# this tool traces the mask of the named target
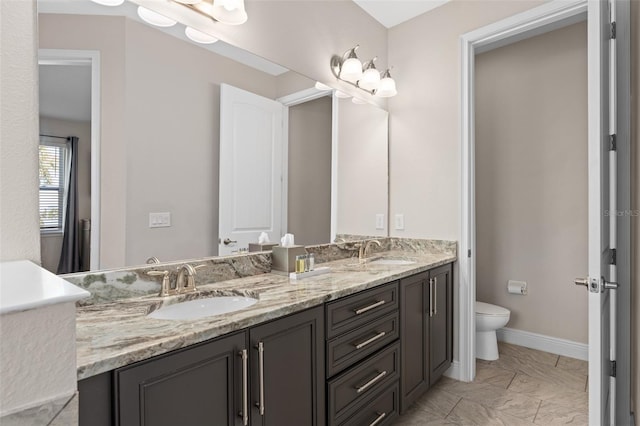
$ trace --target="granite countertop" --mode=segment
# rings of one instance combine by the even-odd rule
[[[196,294],[167,297],[148,296],[117,300],[113,302],[79,307],[77,319],[77,371],[79,380],[158,355],[296,312],[370,288],[439,266],[456,260],[456,255],[449,252],[423,252],[389,251],[376,254],[391,257],[412,259],[417,263],[406,265],[389,265],[359,264],[357,259],[351,258],[327,262],[317,266],[331,266],[331,273],[292,281],[286,276],[268,273],[209,284],[199,286]],[[214,295],[245,295],[259,299],[258,303],[241,311],[194,320],[162,320],[147,318],[147,314],[161,306],[200,297],[209,297]]]

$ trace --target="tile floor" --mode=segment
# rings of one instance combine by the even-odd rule
[[[531,425],[588,425],[587,362],[509,344],[499,343],[500,358],[496,361],[477,361],[475,382],[469,383],[460,382],[444,377],[418,401],[393,426],[472,425],[503,425],[508,426]]]

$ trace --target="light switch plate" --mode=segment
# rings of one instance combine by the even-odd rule
[[[404,215],[402,214],[396,214],[395,217],[395,229],[398,230],[404,230]]]
[[[385,229],[384,218],[384,214],[376,214],[376,229],[379,230],[383,230]]]
[[[158,213],[149,213],[149,228],[167,227],[171,227],[171,216],[170,212],[160,212]]]

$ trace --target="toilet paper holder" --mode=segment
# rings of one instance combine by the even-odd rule
[[[508,282],[508,293],[512,294],[523,295],[527,295],[527,282],[524,281],[510,280]]]

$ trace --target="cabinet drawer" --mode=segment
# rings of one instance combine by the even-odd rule
[[[393,424],[398,417],[399,395],[399,387],[397,383],[382,392],[379,396],[375,397],[361,408],[351,417],[339,425],[341,426],[384,426]]]
[[[358,361],[364,358],[397,339],[399,335],[399,321],[398,312],[396,311],[359,328],[331,340],[327,344],[327,377],[330,377],[339,372],[349,367]]]
[[[335,425],[334,419],[345,415],[354,405],[385,388],[399,377],[399,343],[395,343],[332,380],[328,384],[330,425]]]
[[[352,330],[357,327],[362,325],[381,315],[392,311],[398,308],[398,281],[364,291],[351,296],[326,304],[327,338],[332,338],[338,335]]]

